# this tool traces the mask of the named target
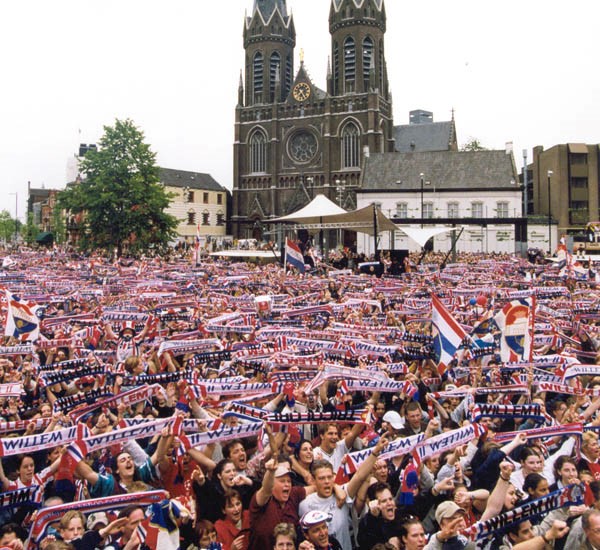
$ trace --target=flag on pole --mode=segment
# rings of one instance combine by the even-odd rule
[[[21,341],[35,341],[40,337],[39,328],[41,311],[41,307],[37,304],[31,301],[21,299],[7,290],[5,290],[6,295],[7,309],[5,332],[5,336],[12,336],[17,338]]]
[[[446,370],[456,351],[467,336],[465,331],[435,294],[432,294],[432,323],[436,328],[438,333],[433,342],[434,349],[438,360],[438,371],[441,376]]]
[[[285,265],[289,264],[296,268],[301,274],[305,272],[304,258],[299,246],[289,239],[286,238],[285,253]]]
[[[197,266],[200,262],[200,224],[197,224],[195,242],[195,262]]]

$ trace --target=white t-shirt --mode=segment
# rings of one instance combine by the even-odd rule
[[[331,454],[329,454],[319,446],[313,449],[313,456],[315,460],[319,460],[324,459],[331,463],[333,467],[334,475],[338,470],[341,464],[343,458],[349,451],[345,444],[345,440],[342,439],[336,443],[336,447]]]
[[[343,550],[352,550],[352,546],[350,534],[350,509],[354,500],[348,496],[342,508],[338,507],[337,500],[334,494],[326,498],[319,497],[316,493],[312,493],[305,498],[299,505],[299,513],[300,517],[308,511],[317,510],[333,514],[332,520],[328,524],[328,532],[338,540]]]

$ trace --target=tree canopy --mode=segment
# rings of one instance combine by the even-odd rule
[[[487,148],[483,146],[479,139],[471,137],[461,148],[461,151],[481,151],[488,150]]]
[[[85,250],[97,249],[116,250],[119,257],[125,252],[135,255],[151,248],[162,250],[174,236],[178,220],[165,212],[172,198],[159,182],[159,168],[155,163],[156,155],[144,141],[144,135],[131,120],[117,120],[113,126],[105,126],[103,136],[99,141],[97,150],[88,150],[80,165],[82,181],[72,185],[59,195],[59,205],[74,215],[80,214],[79,244]]]
[[[15,232],[20,230],[21,223],[18,220],[15,224],[15,219],[11,217],[11,216],[8,210],[2,210],[0,213],[0,238],[6,242],[12,241],[15,237]]]

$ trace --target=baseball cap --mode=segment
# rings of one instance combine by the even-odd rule
[[[445,501],[439,504],[435,512],[435,519],[438,524],[440,524],[442,519],[447,519],[451,517],[458,512],[466,514],[466,511],[460,507],[453,501]]]
[[[404,427],[404,421],[398,412],[394,411],[388,411],[383,416],[382,420],[389,423],[394,429],[399,430]]]
[[[290,466],[288,462],[283,462],[279,463],[275,471],[274,477],[279,477],[290,474]]]
[[[107,526],[109,522],[106,512],[95,512],[88,515],[86,524],[88,530],[92,530],[95,527],[100,524]]]
[[[304,529],[308,529],[313,526],[319,524],[323,522],[329,522],[333,517],[331,513],[318,510],[313,510],[305,513],[300,519],[300,526]]]

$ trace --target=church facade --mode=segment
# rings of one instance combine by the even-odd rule
[[[245,55],[245,67],[240,79],[235,117],[234,172],[231,226],[234,238],[276,239],[265,232],[276,230],[269,220],[293,212],[304,206],[318,194],[323,194],[347,210],[354,209],[364,160],[369,154],[394,151],[394,132],[391,95],[388,82],[384,41],[386,17],[384,0],[331,0],[329,23],[331,42],[326,89],[321,89],[310,77],[301,52],[299,68],[294,67],[296,39],[293,17],[288,12],[286,0],[255,0],[251,16],[245,18],[243,35]]]

